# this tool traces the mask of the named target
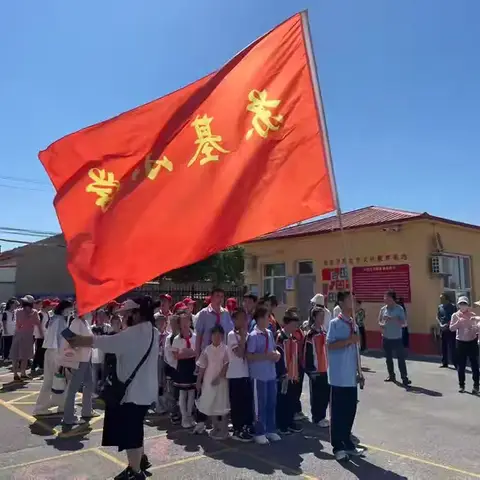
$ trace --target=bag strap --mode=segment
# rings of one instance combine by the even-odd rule
[[[133,380],[135,376],[139,370],[143,365],[147,359],[151,351],[153,345],[154,335],[154,329],[152,325],[152,332],[151,341],[148,349],[139,363],[132,373],[129,377],[124,384],[125,388],[126,390]]]

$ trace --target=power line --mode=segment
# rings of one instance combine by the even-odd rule
[[[24,234],[28,236],[30,234],[34,235],[53,236],[58,235],[58,232],[44,231],[30,229],[14,228],[10,227],[0,227],[0,231],[3,231],[4,233],[17,234]]]
[[[47,193],[52,193],[52,192],[46,189],[41,189],[29,187],[25,186],[11,185],[0,184],[0,188],[8,188],[12,189],[21,190],[26,191],[24,190],[31,191],[37,191]]]
[[[41,181],[43,180],[30,179],[21,177],[7,176],[0,175],[0,180],[5,180],[19,182],[30,183],[49,186],[50,184],[49,182]]]

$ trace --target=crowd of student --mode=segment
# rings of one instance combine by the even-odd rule
[[[323,294],[312,297],[308,319],[302,323],[296,308],[288,308],[280,322],[275,317],[276,298],[270,294],[258,299],[252,292],[244,295],[242,307],[233,298],[225,302],[223,289],[214,289],[199,312],[195,313],[196,302],[189,297],[174,305],[169,295],[162,295],[157,304],[148,296],[128,300],[121,305],[114,302],[90,315],[76,316],[73,301],[36,300],[31,296],[10,300],[2,306],[3,356],[11,359],[15,382],[30,379],[26,372],[28,362],[32,360],[32,372],[43,367],[44,380],[34,411],[35,416],[49,415],[53,406],[67,427],[81,423],[98,414],[92,409],[92,399],[97,395],[105,397],[106,405],[102,445],[126,450],[129,466],[116,479],[142,479],[151,464],[143,451],[143,420],[151,407],[160,415],[169,414],[171,422],[200,435],[211,425],[210,436],[221,441],[229,437],[242,442],[253,441],[261,445],[279,441],[283,436],[302,431],[299,421],[304,419],[300,400],[305,374],[310,386],[311,421],[322,428],[329,427],[334,456],[339,460],[364,453],[351,441],[351,431],[357,409],[358,387],[364,383],[359,360],[359,344],[366,347],[360,331],[364,327],[365,313],[348,292],[340,294],[332,316],[325,304]],[[478,319],[471,310],[465,296],[458,299],[458,311],[446,301],[439,308],[439,320],[457,335],[458,369],[460,392],[465,388],[465,362],[470,357],[475,393],[478,393]],[[387,292],[379,317],[389,376],[386,381],[395,381],[392,354],[396,350],[403,384],[409,387],[403,348],[406,309],[396,302],[395,292]],[[107,394],[114,377],[125,385],[118,402],[109,402]],[[75,396],[79,390],[83,392],[81,416],[75,416]],[[63,334],[67,326],[73,336],[67,340]],[[330,421],[326,416],[330,405]]]

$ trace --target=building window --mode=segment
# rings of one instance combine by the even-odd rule
[[[444,291],[453,293],[456,297],[451,299],[454,300],[460,296],[465,295],[471,299],[471,266],[470,264],[471,260],[469,256],[449,255],[445,255],[443,258],[443,269],[446,274],[444,277]]]
[[[276,296],[279,303],[286,303],[286,269],[284,263],[278,263],[276,264],[268,264],[264,265],[263,274],[263,292],[264,294],[268,293],[273,294]]]
[[[298,271],[299,275],[312,275],[314,272],[313,266],[313,262],[311,261],[299,261],[298,264]]]

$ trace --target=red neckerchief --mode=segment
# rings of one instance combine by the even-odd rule
[[[210,307],[213,313],[216,317],[216,325],[220,325],[221,323],[221,312],[218,312],[214,309],[213,308],[211,304],[210,303]]]
[[[187,349],[191,349],[191,342],[190,340],[192,336],[192,335],[191,331],[188,337],[183,337],[183,336],[182,334],[182,338],[184,338],[186,342],[186,347]]]
[[[350,332],[352,336],[355,332],[355,326],[354,322],[352,318],[349,318],[348,320],[341,314],[339,314],[338,319],[342,320],[345,323],[350,327]]]
[[[264,331],[263,331],[258,328],[258,332],[259,331],[261,335],[265,337],[266,344],[265,345],[265,352],[266,354],[269,350],[269,340],[268,329],[267,329]]]

